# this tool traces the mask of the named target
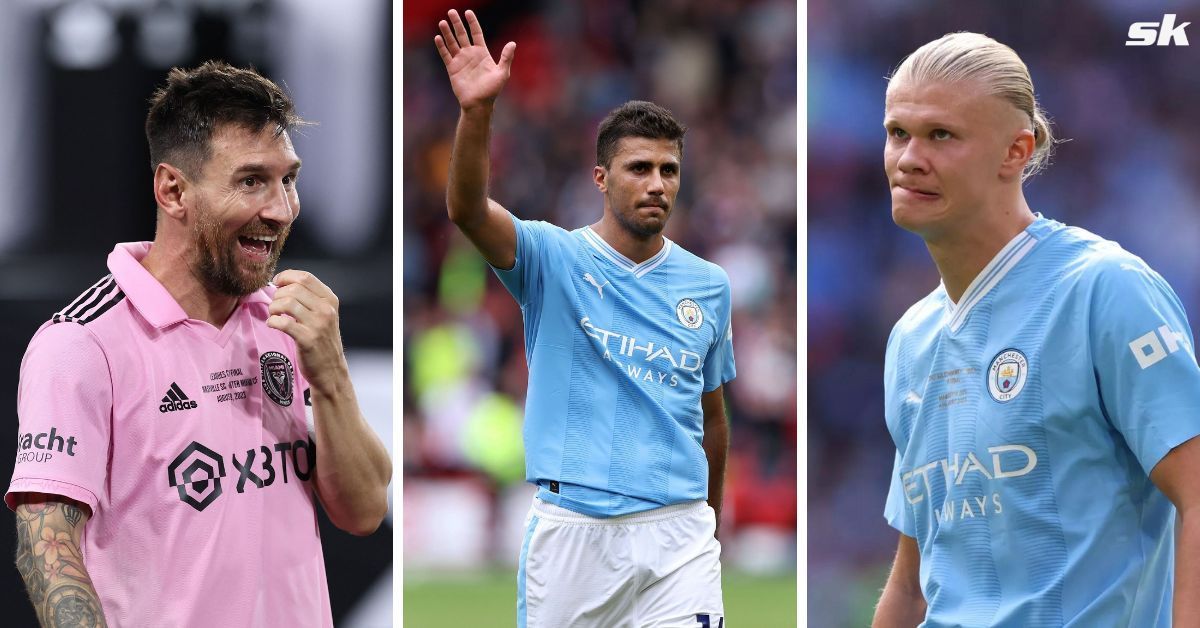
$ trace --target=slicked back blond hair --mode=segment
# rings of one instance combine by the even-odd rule
[[[925,44],[904,59],[888,81],[902,80],[913,84],[932,81],[952,83],[967,81],[974,81],[990,90],[990,94],[1003,99],[1028,116],[1035,138],[1035,149],[1022,174],[1022,180],[1034,175],[1048,165],[1051,152],[1056,141],[1047,115],[1037,102],[1028,68],[1012,48],[982,34],[967,32],[955,32]]]

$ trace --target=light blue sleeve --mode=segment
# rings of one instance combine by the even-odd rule
[[[884,512],[885,519],[889,525],[907,536],[916,537],[916,526],[901,476],[901,449],[907,447],[908,435],[903,432],[897,420],[901,409],[896,398],[898,372],[896,368],[899,335],[898,331],[900,322],[890,332],[885,350],[884,383],[885,419],[891,437],[896,450]]]
[[[901,478],[900,463],[900,456],[897,450],[894,462],[889,489],[885,506],[884,516],[889,525],[907,536],[916,537],[916,529]]]
[[[517,239],[517,243],[514,266],[510,269],[502,269],[492,266],[493,271],[523,309],[529,304],[531,298],[541,292],[541,270],[543,266],[545,251],[543,244],[543,234],[546,224],[532,221],[525,221],[512,216]]]
[[[713,344],[705,361],[703,369],[703,392],[710,392],[736,377],[736,369],[733,346],[732,314],[730,282],[722,270],[719,277],[722,282],[720,301],[722,315],[719,319],[719,323]]]
[[[1147,474],[1170,450],[1200,433],[1200,369],[1196,362],[1193,336],[1182,304],[1165,280],[1139,260],[1106,263],[1100,270],[1091,293],[1089,338],[1094,368],[1106,417],[1121,434]]]

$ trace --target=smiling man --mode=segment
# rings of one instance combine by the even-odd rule
[[[980,34],[954,33],[924,45],[903,61],[889,82],[886,95],[884,164],[890,187],[894,222],[923,238],[943,281],[932,293],[910,308],[893,328],[885,355],[885,417],[897,454],[884,516],[901,533],[894,565],[875,614],[875,628],[1119,626],[1138,627],[1197,626],[1200,618],[1200,487],[1200,381],[1191,329],[1178,298],[1161,276],[1113,242],[1033,213],[1023,195],[1022,181],[1043,166],[1054,143],[1048,120],[1036,101],[1028,69],[1012,49]]]
[[[359,411],[340,340],[337,297],[327,286],[305,271],[274,271],[290,228],[300,211],[296,184],[301,165],[288,132],[303,122],[282,90],[258,73],[211,61],[193,70],[172,69],[166,85],[155,93],[146,122],[157,211],[155,241],[118,244],[108,258],[109,274],[57,313],[36,332],[21,364],[18,453],[6,501],[17,517],[17,566],[43,626],[332,626],[330,607],[315,509],[318,500],[336,526],[357,535],[372,533],[386,514],[391,461]]]
[[[719,543],[715,540],[729,436],[721,388],[734,377],[729,281],[724,271],[662,236],[680,186],[684,128],[663,108],[648,102],[631,101],[611,112],[600,124],[593,178],[603,201],[603,213],[596,223],[570,231],[546,223],[520,220],[487,196],[489,127],[496,99],[508,79],[517,44],[507,43],[497,64],[487,49],[478,19],[468,10],[465,22],[452,10],[435,40],[461,109],[452,155],[447,203],[450,218],[475,245],[522,307],[529,377],[524,430],[527,480],[539,487],[528,516],[518,571],[518,626],[554,628],[628,626],[723,626]]]

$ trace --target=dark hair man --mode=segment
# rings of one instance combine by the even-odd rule
[[[729,280],[723,269],[692,254],[662,235],[679,190],[684,129],[664,108],[645,102],[626,103],[601,123],[593,178],[603,198],[603,214],[597,223],[570,232],[548,223],[519,220],[487,196],[489,127],[494,104],[509,75],[517,44],[507,43],[498,64],[491,59],[477,17],[466,11],[470,32],[454,10],[434,40],[461,108],[452,156],[447,203],[450,218],[475,245],[520,305],[524,318],[529,381],[524,426],[527,480],[539,487],[528,517],[518,573],[518,627],[641,625],[723,625],[719,542],[715,539],[729,436],[721,387],[734,377]]]
[[[337,296],[313,275],[299,270],[274,271],[299,205],[296,183],[301,164],[288,133],[302,122],[284,91],[256,72],[211,61],[193,70],[174,69],[153,97],[146,123],[158,217],[154,242],[118,244],[108,258],[109,274],[49,319],[35,334],[22,361],[18,408],[20,425],[16,466],[5,500],[18,519],[17,564],[42,625],[221,626],[332,626],[329,601],[315,508],[318,499],[336,526],[360,536],[375,531],[385,514],[391,466],[387,453],[360,413],[340,341]]]

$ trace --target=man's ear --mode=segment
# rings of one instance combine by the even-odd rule
[[[605,193],[607,190],[606,180],[607,176],[607,168],[600,165],[594,166],[593,179],[595,184],[601,193]]]
[[[1026,166],[1033,156],[1036,149],[1036,141],[1033,131],[1026,129],[1022,129],[1012,139],[1006,151],[999,174],[1002,179],[1009,180],[1013,178],[1020,178]]]
[[[180,220],[184,219],[187,213],[183,198],[189,187],[189,182],[181,170],[167,163],[163,162],[156,167],[154,175],[154,194],[158,207],[170,217]]]

